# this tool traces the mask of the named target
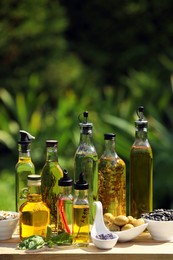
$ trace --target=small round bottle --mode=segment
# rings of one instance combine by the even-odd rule
[[[89,184],[84,179],[84,173],[79,174],[79,179],[74,185],[75,195],[73,205],[73,244],[79,246],[86,246],[89,244],[90,238],[90,210],[88,198],[88,194]]]
[[[112,216],[122,215],[126,215],[126,167],[125,163],[117,154],[115,148],[115,134],[111,133],[106,133],[108,134],[104,134],[105,146],[104,152],[102,156],[100,157],[99,162],[99,183],[98,198],[102,203],[103,209],[103,213],[107,213],[108,212],[112,214],[114,215]]]
[[[57,203],[59,192],[59,188],[58,183],[59,179],[63,176],[63,171],[59,164],[58,159],[58,141],[56,140],[47,140],[46,143],[46,161],[41,172],[41,188],[42,198],[45,203],[46,203],[50,210],[50,226],[51,224],[52,233],[57,233]]]
[[[60,192],[59,197],[57,203],[57,218],[58,234],[63,233],[73,234],[72,233],[72,218],[73,202],[72,187],[73,183],[72,179],[68,176],[68,173],[65,169],[63,172],[63,177],[58,181],[59,189],[60,187]]]
[[[41,176],[39,175],[30,175],[27,177],[28,181],[28,188],[24,188],[23,191],[24,194],[28,193],[26,202],[23,203],[20,208],[20,224],[19,222],[20,230],[20,236],[21,240],[22,240],[29,237],[29,236],[38,235],[45,237],[46,237],[47,229],[48,224],[49,226],[50,220],[50,211],[46,204],[42,201],[41,190],[40,191],[41,183]]]

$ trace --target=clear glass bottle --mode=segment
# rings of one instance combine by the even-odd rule
[[[16,193],[16,211],[18,212],[21,205],[26,201],[26,197],[24,193],[23,195],[23,189],[27,187],[27,176],[33,174],[35,174],[35,167],[32,161],[31,156],[30,150],[31,142],[32,139],[36,139],[32,135],[27,132],[23,130],[20,130],[20,140],[18,143],[18,148],[19,154],[18,161],[15,167],[16,172],[16,176],[15,181],[16,179],[16,185],[15,189]]]
[[[98,169],[99,169],[99,179],[98,200],[102,202],[103,209],[103,213],[107,213],[107,212],[111,213],[115,216],[120,215],[126,215],[126,167],[125,163],[117,154],[115,148],[115,134],[111,133],[107,133],[109,134],[104,134],[105,145],[104,154],[100,157]]]
[[[79,246],[86,246],[89,244],[90,238],[90,208],[88,198],[88,194],[89,184],[84,179],[84,173],[79,174],[79,179],[74,185],[75,195],[73,205],[73,244]]]
[[[49,226],[50,218],[50,211],[46,204],[42,201],[40,186],[41,188],[41,176],[39,175],[30,175],[27,177],[28,181],[28,188],[24,188],[23,191],[25,195],[27,191],[28,192],[27,199],[27,201],[22,204],[20,208],[20,224],[19,222],[20,230],[20,236],[21,240],[33,235],[39,235],[45,237],[46,237],[47,229],[48,224]]]
[[[93,127],[92,123],[87,122],[88,114],[86,110],[83,114],[85,121],[84,123],[80,123],[80,141],[79,145],[75,154],[74,163],[75,161],[74,168],[74,182],[78,179],[81,172],[85,172],[85,178],[89,185],[89,194],[90,214],[90,224],[93,224],[94,219],[95,215],[95,206],[93,205],[93,201],[97,200],[98,196],[98,156],[96,150],[92,141],[92,127]]]
[[[59,164],[58,159],[58,141],[56,140],[47,140],[46,143],[46,161],[41,172],[41,192],[43,201],[46,203],[50,210],[50,222],[51,228],[53,233],[57,233],[57,202],[59,193],[59,189],[58,182],[61,177],[63,177],[63,171]]]
[[[73,202],[72,187],[73,183],[72,179],[68,176],[68,173],[65,169],[63,172],[63,176],[58,182],[60,189],[59,197],[57,203],[57,220],[58,230],[58,234],[63,233],[67,233],[71,235],[72,235],[72,218]]]
[[[152,211],[153,207],[153,158],[152,149],[149,143],[147,135],[147,130],[148,122],[144,118],[144,109],[142,106],[138,108],[137,114],[139,118],[135,123],[136,129],[135,136],[135,140],[131,148],[130,157],[130,193],[129,198],[130,196],[129,214],[138,219],[141,215],[143,213]]]

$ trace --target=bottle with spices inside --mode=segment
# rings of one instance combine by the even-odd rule
[[[117,154],[115,148],[115,134],[111,133],[106,133],[108,134],[104,134],[105,146],[104,154],[100,157],[98,169],[99,169],[99,179],[98,184],[99,182],[98,195],[98,200],[102,202],[103,209],[103,213],[110,213],[114,216],[121,215],[126,215],[126,167],[125,163]]]
[[[32,135],[27,132],[23,130],[20,130],[20,141],[18,142],[18,146],[19,156],[18,161],[15,168],[16,170],[16,211],[18,212],[21,205],[26,201],[26,196],[22,193],[23,189],[27,187],[27,176],[33,174],[35,174],[35,167],[32,161],[30,152],[31,140],[36,139]]]
[[[58,234],[63,233],[73,234],[72,233],[72,218],[73,202],[72,187],[73,183],[72,179],[68,176],[68,173],[65,169],[63,172],[63,176],[58,182],[60,189],[59,197],[57,203],[57,220],[58,230]]]
[[[88,198],[88,193],[89,185],[85,179],[84,181],[84,173],[79,174],[79,180],[74,184],[75,194],[73,205],[73,244],[77,245],[78,246],[86,246],[89,244],[90,238],[90,208]]]
[[[78,179],[81,172],[85,172],[85,180],[88,182],[89,186],[89,192],[90,214],[90,224],[93,224],[95,213],[95,206],[93,205],[93,201],[97,200],[98,196],[98,156],[96,150],[92,141],[92,132],[93,124],[88,122],[88,113],[86,110],[83,114],[84,118],[85,118],[85,122],[79,124],[80,126],[80,142],[76,152],[75,155],[74,162],[75,160],[74,169],[74,182]]]
[[[130,157],[130,192],[129,196],[130,198],[129,213],[134,217],[139,218],[143,212],[144,213],[152,211],[153,205],[153,160],[152,149],[150,145],[148,140],[147,133],[148,122],[144,118],[144,109],[142,106],[137,109],[138,120],[135,123],[136,129],[135,136],[135,140],[131,148]]]
[[[20,224],[19,222],[20,230],[20,236],[21,240],[22,240],[29,237],[30,236],[37,235],[41,236],[46,237],[47,229],[48,224],[49,226],[50,216],[50,211],[46,204],[42,201],[40,186],[41,188],[41,176],[39,175],[30,175],[27,177],[28,181],[28,188],[24,188],[23,190],[24,196],[27,192],[28,193],[27,197],[27,201],[22,204],[20,208]]]
[[[63,171],[60,166],[58,160],[58,141],[56,140],[47,140],[46,143],[46,161],[41,172],[41,192],[43,201],[46,203],[50,210],[50,222],[51,228],[53,233],[57,233],[57,202],[59,193],[59,189],[58,182],[61,177],[63,177]]]

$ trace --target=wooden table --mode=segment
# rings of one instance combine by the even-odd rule
[[[153,240],[147,232],[145,232],[137,238],[129,242],[122,243],[118,242],[114,248],[110,250],[102,250],[98,249],[91,243],[88,247],[84,248],[77,248],[73,246],[64,247],[60,247],[56,246],[55,248],[51,249],[47,247],[37,250],[31,250],[25,251],[16,249],[19,242],[19,237],[14,235],[12,239],[4,241],[0,241],[0,259],[11,260],[9,259],[15,260],[20,259],[47,260],[51,259],[62,260],[120,260],[144,260],[142,259],[148,260],[173,259],[173,242],[160,242]]]

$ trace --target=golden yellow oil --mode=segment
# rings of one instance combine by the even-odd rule
[[[23,204],[20,208],[20,237],[22,240],[30,236],[35,235],[39,235],[45,237],[46,237],[47,227],[49,225],[50,219],[50,213],[49,209],[46,204],[41,201],[41,196],[37,194],[33,194],[28,196],[28,201]]]
[[[90,234],[90,218],[89,209],[89,205],[74,205],[73,208],[73,244],[75,244],[80,246],[84,246],[89,244],[90,237],[89,232]]]

